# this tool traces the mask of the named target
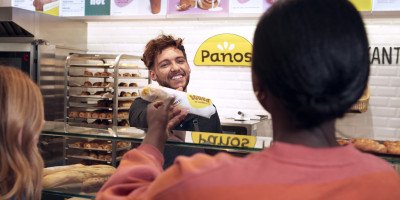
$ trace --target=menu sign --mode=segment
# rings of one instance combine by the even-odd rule
[[[12,0],[11,5],[11,6],[20,8],[28,10],[35,11],[47,14],[58,16],[59,14],[59,8],[60,0]]]
[[[264,9],[263,8],[263,2],[266,0],[231,0],[230,2],[229,9],[229,13],[262,13]]]
[[[60,2],[57,0],[55,1],[49,0],[53,2],[51,2],[44,4],[43,3],[43,7],[42,11],[37,11],[40,12],[56,16],[59,16],[59,6]],[[44,2],[46,1],[42,1],[40,2]]]
[[[86,16],[97,15],[110,15],[110,0],[85,0],[85,14]]]
[[[265,12],[270,6],[278,0],[231,0],[229,6],[229,13],[242,13],[251,14],[251,13],[255,14],[259,14]]]
[[[166,15],[167,9],[167,5],[168,1],[166,0],[148,0],[144,1],[134,0],[111,0],[111,15],[116,16],[123,16],[144,15]]]
[[[214,14],[218,13],[219,14],[223,13],[227,14],[228,13],[229,5],[229,0],[169,0],[168,3],[168,9],[167,13],[170,14]]]
[[[396,11],[400,10],[400,0],[374,0],[372,10],[375,11]]]
[[[63,0],[61,1],[60,10],[60,16],[85,16],[85,0]]]
[[[15,7],[16,7],[28,10],[35,11],[34,0],[13,0],[12,2],[12,6]]]
[[[250,66],[252,59],[252,44],[246,39],[240,36],[233,34],[220,34],[212,37],[206,40],[198,49],[195,56],[194,60],[194,64],[200,66]]]

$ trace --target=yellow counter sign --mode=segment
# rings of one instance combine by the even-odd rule
[[[198,132],[192,132],[191,136],[192,136],[193,143],[200,144],[207,144],[221,146],[237,147],[242,148],[254,148],[256,143],[256,137],[254,136],[241,135],[227,134],[216,133]]]
[[[194,64],[200,66],[251,66],[252,56],[252,44],[246,39],[240,36],[233,34],[220,34],[212,37],[206,40],[199,48],[196,53],[194,60]]]

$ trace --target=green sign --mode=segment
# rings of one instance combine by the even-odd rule
[[[110,15],[110,0],[85,0],[85,16],[102,15]]]

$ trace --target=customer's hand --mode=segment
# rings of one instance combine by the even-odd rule
[[[148,130],[146,136],[141,144],[147,144],[152,145],[159,149],[163,153],[164,146],[167,139],[169,131],[181,122],[188,113],[186,110],[180,109],[173,105],[175,98],[171,98],[164,101],[159,101],[149,104],[147,108],[147,114]]]

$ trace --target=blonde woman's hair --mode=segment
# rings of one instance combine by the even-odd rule
[[[0,162],[0,199],[8,199],[13,198],[16,200],[24,199],[31,200],[37,200],[41,198],[43,161],[38,151],[37,144],[38,138],[41,131],[44,120],[43,102],[41,93],[38,87],[26,74],[21,71],[11,67],[0,66]]]

